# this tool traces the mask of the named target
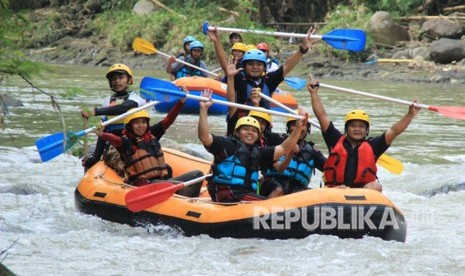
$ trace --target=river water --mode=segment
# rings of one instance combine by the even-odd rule
[[[62,130],[57,111],[51,106],[49,97],[40,93],[18,78],[11,78],[0,87],[0,93],[7,93],[21,99],[23,107],[9,109],[10,113],[0,134],[0,252],[6,250],[1,256],[0,261],[18,275],[156,275],[161,274],[192,275],[316,275],[320,274],[349,275],[395,274],[412,275],[456,275],[465,272],[465,143],[464,138],[465,122],[451,119],[432,111],[422,110],[405,133],[399,136],[387,153],[404,163],[404,173],[395,176],[381,167],[379,175],[385,193],[405,214],[408,226],[406,243],[390,242],[370,237],[357,240],[315,235],[300,240],[214,239],[207,236],[186,237],[166,226],[154,226],[148,229],[131,227],[102,220],[96,217],[79,213],[74,206],[74,190],[83,174],[79,158],[65,154],[42,164],[34,144],[36,139]],[[104,78],[105,69],[73,66],[54,66],[54,71],[34,79],[34,83],[43,90],[55,96],[64,115],[67,129],[77,131],[83,129],[79,108],[99,105],[102,99],[109,94],[108,84]],[[327,79],[320,82],[406,100],[417,97],[422,103],[439,106],[465,106],[464,87],[456,85],[376,82],[368,81],[339,81]],[[354,108],[365,109],[371,116],[370,134],[378,135],[403,116],[408,110],[408,106],[322,89],[320,93],[329,115],[338,127],[342,127],[345,113]],[[162,144],[179,143],[208,158],[207,152],[198,143],[196,130],[197,115],[181,115],[162,140]],[[225,130],[224,117],[209,117],[212,133],[222,134]],[[308,91],[293,91],[299,103],[311,111]],[[136,85],[144,74],[165,77],[162,73],[134,70]],[[273,117],[275,131],[284,132],[284,119]],[[312,130],[311,139],[324,149],[320,131]],[[311,187],[318,187],[322,174],[317,174],[312,180]],[[70,88],[82,88],[80,96],[69,96]],[[152,123],[165,115],[154,113]]]

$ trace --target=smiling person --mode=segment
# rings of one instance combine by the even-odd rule
[[[145,104],[146,100],[142,99],[137,93],[131,91],[131,86],[133,83],[133,77],[131,69],[126,64],[117,63],[110,67],[106,75],[113,94],[105,99],[103,103],[103,107],[87,110],[85,109],[81,110],[81,116],[87,120],[90,116],[103,116],[103,120],[105,121],[111,118],[124,113],[133,108],[139,107]],[[94,152],[89,157],[85,156],[82,161],[82,165],[87,169],[89,168],[99,161],[104,152],[107,143],[101,139],[98,139]],[[121,120],[108,125],[105,129],[105,131],[120,135],[124,127],[123,121]]]
[[[419,112],[420,108],[412,104],[409,108],[408,113],[382,134],[373,138],[367,138],[369,133],[370,121],[368,114],[362,110],[352,110],[346,114],[344,124],[344,134],[337,129],[330,120],[325,110],[318,93],[319,85],[318,80],[314,80],[309,76],[310,81],[307,86],[310,93],[313,111],[319,122],[321,127],[322,134],[329,151],[329,155],[324,167],[324,175],[326,187],[335,187],[368,188],[382,192],[382,185],[378,182],[376,161],[389,147],[397,136],[401,134],[408,127],[415,115]],[[413,103],[418,103],[415,98]]]
[[[141,186],[153,183],[168,181],[174,183],[183,182],[203,176],[202,172],[198,170],[194,170],[173,178],[172,174],[172,170],[165,161],[163,151],[159,141],[175,120],[179,113],[185,101],[185,97],[176,103],[163,120],[151,126],[149,125],[150,119],[148,112],[144,110],[135,113],[129,116],[125,120],[125,128],[122,133],[122,136],[102,132],[101,128],[97,128],[96,135],[103,140],[111,143],[117,149],[120,154],[121,159],[125,164],[125,168],[128,178],[127,183],[136,186]],[[202,183],[201,182],[191,186],[185,187],[177,193],[189,197],[196,197],[199,195]]]
[[[290,152],[295,146],[299,137],[300,131],[305,123],[304,120],[300,120],[296,127],[297,131],[290,136],[280,144],[276,146],[266,147],[257,147],[257,143],[260,135],[260,126],[258,122],[255,118],[246,116],[237,121],[233,137],[216,136],[210,133],[208,125],[208,109],[212,104],[211,95],[211,91],[205,90],[203,96],[209,97],[211,101],[205,102],[200,102],[200,107],[198,129],[198,137],[208,152],[214,156],[214,162],[212,166],[212,177],[208,179],[208,189],[212,200],[219,202],[255,201],[282,195],[282,187],[260,187],[258,181],[260,167],[272,165],[274,160]],[[261,192],[262,190],[267,192],[266,198]]]
[[[251,50],[246,52],[242,60],[242,64],[243,70],[234,75],[235,97],[236,103],[253,105],[250,96],[253,88],[260,88],[261,92],[271,97],[278,86],[306,53],[309,51],[314,41],[310,36],[314,34],[315,29],[310,27],[305,38],[300,45],[298,50],[293,53],[286,61],[284,65],[280,66],[276,71],[270,72],[266,72],[267,64],[267,57],[263,51],[256,49]],[[226,54],[220,39],[218,29],[215,27],[207,32],[210,39],[214,44],[216,54],[219,62],[229,80],[227,69],[228,64]],[[270,108],[269,102],[262,99],[259,105],[266,108]],[[239,118],[245,116],[248,111],[244,110],[240,110]]]

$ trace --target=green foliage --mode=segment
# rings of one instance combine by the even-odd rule
[[[176,54],[182,51],[182,41],[185,36],[190,35],[194,36],[205,45],[206,60],[216,60],[214,50],[207,36],[203,34],[201,29],[205,20],[209,20],[213,24],[221,26],[229,27],[264,29],[250,20],[250,14],[254,9],[252,0],[241,0],[235,4],[234,10],[230,10],[228,6],[233,6],[230,2],[225,0],[226,8],[210,1],[173,1],[166,5],[175,12],[155,12],[150,16],[138,16],[130,11],[125,10],[107,11],[97,16],[89,25],[92,31],[98,34],[103,35],[108,37],[108,42],[113,46],[125,51],[131,50],[133,40],[137,37],[141,37],[153,43],[156,48],[172,54]],[[247,43],[255,44],[266,39],[268,43],[275,41],[269,37],[244,34],[243,37]],[[225,46],[227,42],[227,35],[223,35]],[[196,16],[191,16],[193,10]]]
[[[102,8],[105,10],[128,10],[132,9],[132,8],[138,0],[104,0],[103,3]]]
[[[373,12],[380,11],[386,11],[390,13],[393,17],[400,16],[404,16],[410,13],[415,12],[418,7],[422,5],[426,1],[422,0],[356,0],[352,1],[355,5],[364,5]]]
[[[327,23],[321,32],[325,33],[337,28],[342,28],[361,29],[366,30],[367,26],[366,25],[370,18],[373,13],[369,10],[363,5],[352,6],[338,5],[335,9],[327,14]],[[360,60],[364,59],[366,52],[356,53],[345,51],[332,49],[329,45],[323,45],[327,50],[332,52],[332,55],[339,57],[346,60]],[[371,38],[367,35],[367,40],[366,44],[365,49],[370,49],[373,42]]]

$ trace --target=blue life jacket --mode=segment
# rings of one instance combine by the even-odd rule
[[[217,164],[214,164],[212,168],[213,174],[213,183],[227,185],[238,185],[243,186],[250,190],[256,192],[258,187],[257,185],[259,176],[257,163],[258,149],[255,147],[249,147],[241,142],[234,139],[237,143],[235,153]]]
[[[196,69],[186,65],[184,65],[176,74],[176,79],[183,77],[196,76],[202,76],[202,74],[200,70]],[[185,61],[194,65],[198,67],[200,67],[200,60],[197,61],[197,62],[192,59],[190,55],[189,55],[185,57]]]
[[[313,173],[315,168],[313,156],[313,149],[310,144],[306,143],[300,150],[298,154],[292,158],[287,168],[281,173],[273,168],[269,169],[266,173],[266,176],[275,177],[280,177],[284,178],[293,179],[300,183],[304,187],[308,187]],[[280,162],[284,162],[285,156],[280,157]]]
[[[247,100],[246,104],[249,105],[253,106],[253,102],[250,99],[252,88],[256,88],[252,86],[250,82],[247,82]],[[270,97],[271,97],[271,94],[269,89],[266,83],[264,82],[263,81],[263,86],[261,89],[261,93],[262,93]],[[268,109],[270,109],[270,102],[263,99],[261,99],[260,102],[259,106]]]

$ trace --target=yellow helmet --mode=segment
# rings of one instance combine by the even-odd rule
[[[130,79],[131,77],[129,84],[132,84],[132,79],[133,77],[131,69],[126,65],[121,63],[116,63],[110,67],[106,75],[106,79],[110,79],[111,74],[114,72],[124,72],[129,75]]]
[[[242,126],[246,125],[256,127],[259,133],[260,133],[260,125],[258,121],[254,118],[249,116],[246,116],[239,119],[238,120],[235,126],[235,130],[237,130]]]
[[[247,50],[246,46],[242,43],[238,42],[239,43],[235,43],[232,48],[232,50],[239,50],[244,52],[244,54]]]
[[[246,45],[246,51],[252,50],[253,49],[257,49],[257,47],[253,44],[250,44]]]
[[[139,118],[148,118],[146,119],[150,120],[150,117],[148,112],[146,111],[148,110],[142,110],[128,116],[124,119],[124,122],[125,126],[129,124],[131,120]]]
[[[368,115],[365,111],[361,110],[353,110],[346,114],[344,123],[347,124],[348,121],[355,120],[359,120],[363,121],[367,123],[369,128],[370,120]]]
[[[294,121],[298,120],[297,119],[293,117],[288,117],[287,119],[287,123]],[[298,114],[299,110],[297,109],[295,109],[294,112],[296,114]],[[308,114],[308,119],[310,119],[310,114]]]
[[[249,112],[248,116],[252,117],[256,117],[261,118],[268,122],[270,125],[273,117],[268,113],[253,110]]]
[[[297,119],[293,117],[289,117],[287,118],[286,127],[286,131],[289,135],[290,133],[290,123],[296,121],[297,121]],[[311,126],[310,121],[307,121],[307,133],[310,134],[311,128]],[[294,113],[298,113],[299,110],[295,108]],[[310,114],[308,114],[308,119],[310,119]]]

